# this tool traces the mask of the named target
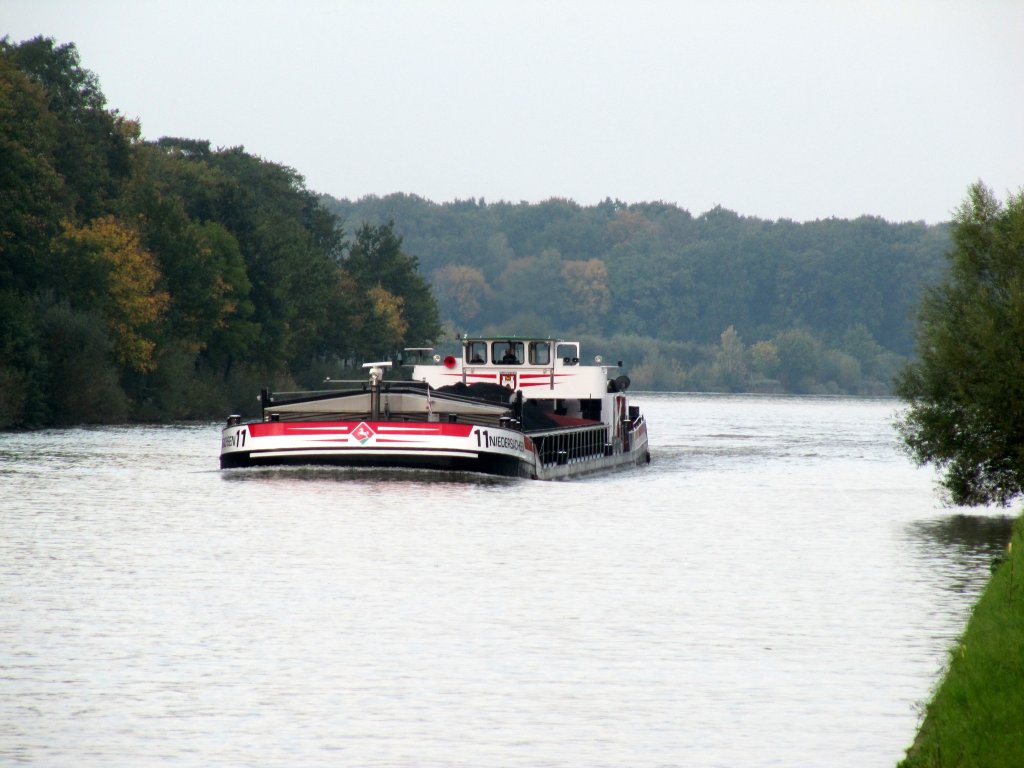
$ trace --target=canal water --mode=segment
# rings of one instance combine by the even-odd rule
[[[942,506],[932,471],[917,469],[900,452],[891,421],[899,403],[888,399],[637,395],[648,417],[653,459],[649,466],[594,478],[555,483],[332,469],[218,470],[219,424],[76,429],[0,435],[0,765],[81,766],[791,766],[892,766],[901,758],[954,641],[1009,534],[1009,518],[997,510],[967,511]]]

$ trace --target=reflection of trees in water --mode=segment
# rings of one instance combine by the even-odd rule
[[[1010,516],[977,516],[959,514],[939,520],[919,521],[910,525],[921,538],[926,538],[945,547],[962,549],[969,552],[991,555],[1001,552],[1010,540],[1014,518]]]
[[[979,577],[987,580],[990,565],[993,559],[1004,552],[1011,537],[1015,518],[1011,516],[980,516],[957,514],[943,519],[913,522],[908,526],[910,537],[920,548],[920,556],[932,563],[932,569],[940,576],[949,580],[949,588],[959,592],[975,588]]]

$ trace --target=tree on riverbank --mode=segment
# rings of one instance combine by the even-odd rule
[[[904,369],[897,381],[897,394],[910,405],[897,426],[910,453],[920,464],[931,463],[943,472],[942,483],[953,503],[970,505],[1007,504],[1024,491],[1024,191],[1010,196],[1003,206],[980,181],[972,186],[953,223],[950,268],[944,280],[926,293],[920,309],[917,344],[919,360]]]
[[[212,149],[208,141],[174,138],[143,142],[139,124],[108,110],[96,76],[81,66],[75,46],[39,37],[17,44],[0,38],[0,428],[205,417],[240,407],[260,384],[309,384],[339,373],[345,360],[364,353],[377,359],[434,340],[440,332],[437,307],[415,259],[405,254],[390,224],[360,228],[351,239],[294,170],[251,155],[242,148]]]

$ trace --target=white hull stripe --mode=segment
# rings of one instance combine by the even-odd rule
[[[386,455],[395,456],[441,456],[477,459],[480,453],[438,449],[413,450],[346,448],[337,448],[335,449],[305,449],[263,450],[255,449],[250,452],[251,458],[268,457],[305,456],[320,456],[336,454],[374,456]]]

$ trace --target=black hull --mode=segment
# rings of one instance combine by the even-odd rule
[[[328,466],[362,468],[388,468],[433,470],[445,472],[467,472],[509,477],[533,477],[532,468],[518,459],[503,454],[482,454],[476,457],[421,454],[415,455],[378,454],[362,452],[355,455],[343,451],[312,454],[297,451],[293,456],[281,451],[274,451],[274,455],[263,455],[259,452],[235,452],[223,455],[220,461],[221,469],[228,469],[273,466]]]

